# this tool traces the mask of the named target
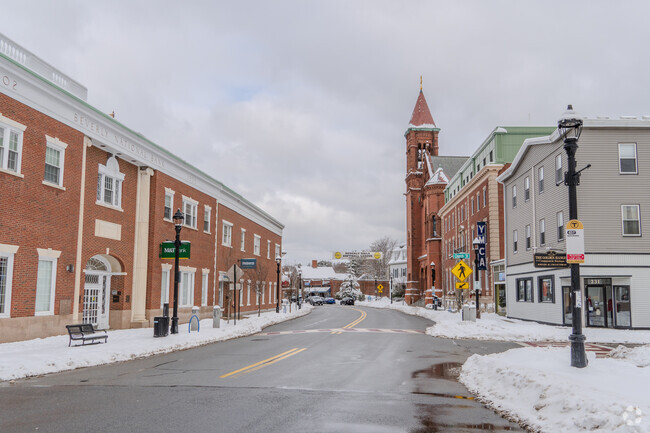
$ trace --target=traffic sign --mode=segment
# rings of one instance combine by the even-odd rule
[[[455,283],[456,289],[469,289],[469,282],[467,281],[463,282],[457,282]]]
[[[383,285],[382,284],[378,284],[377,288],[380,292],[383,288]]]
[[[460,281],[464,281],[473,272],[471,268],[467,266],[467,264],[461,260],[454,267],[451,271]]]
[[[243,276],[243,272],[241,268],[236,264],[234,264],[227,272],[226,274],[229,280],[234,282],[237,279],[242,277]]]
[[[567,263],[584,263],[585,258],[584,249],[584,227],[580,220],[570,220],[566,225],[566,243]]]
[[[469,259],[470,257],[469,253],[454,253],[453,255],[453,259]]]

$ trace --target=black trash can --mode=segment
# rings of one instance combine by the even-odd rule
[[[168,335],[169,331],[169,317],[160,316],[158,317],[154,317],[154,337],[164,337]]]

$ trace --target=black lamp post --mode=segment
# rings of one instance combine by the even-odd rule
[[[435,278],[436,280],[435,271],[435,264],[433,261],[430,263],[431,271],[431,292],[432,296],[433,308],[435,310],[437,310],[437,297],[435,293]]]
[[[475,256],[474,262],[475,266],[475,282],[474,286],[475,290],[476,315],[476,319],[480,318],[480,307],[479,298],[480,294],[479,281],[479,269],[478,271],[479,263],[479,250],[481,243],[477,236],[473,241],[474,252]]]
[[[173,223],[174,221],[176,235],[175,240],[175,260],[174,293],[174,300],[173,313],[171,321],[171,334],[178,334],[178,295],[179,271],[179,253],[181,245],[180,234],[184,219],[184,215],[178,208],[176,212],[173,216]]]
[[[281,256],[278,255],[276,258],[277,270],[277,274],[276,295],[276,313],[279,313],[280,309],[279,305],[280,305],[279,293],[280,277]]]
[[[564,182],[568,187],[569,193],[569,219],[573,220],[578,218],[577,207],[577,193],[576,189],[580,179],[580,172],[576,173],[576,164],[575,155],[578,148],[578,141],[583,125],[582,119],[578,118],[573,110],[572,105],[568,105],[567,109],[558,122],[558,132],[564,140],[564,149],[567,155],[568,163],[568,169],[565,173]],[[578,305],[581,298],[580,277],[579,263],[570,263],[571,285],[572,317],[572,333],[569,337],[571,344],[571,366],[582,368],[587,366],[587,362],[584,343],[586,338],[582,333],[582,308]]]

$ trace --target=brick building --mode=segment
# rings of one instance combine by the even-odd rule
[[[261,308],[275,307],[275,258],[281,251],[283,224],[219,181],[199,170],[87,103],[87,89],[9,39],[0,35],[0,202],[3,210],[0,219],[0,342],[4,342],[60,334],[66,331],[64,325],[84,321],[103,329],[150,326],[153,317],[161,314],[163,303],[173,302],[174,260],[159,259],[160,243],[176,236],[172,216],[178,208],[186,215],[180,238],[191,243],[191,258],[181,262],[179,289],[179,317],[186,321],[193,306],[199,306],[203,315],[211,314],[212,305],[227,306],[233,299],[225,272],[238,258],[258,258],[258,271],[242,275],[239,295],[243,310],[257,310],[258,297],[251,294],[257,281],[262,280]]]

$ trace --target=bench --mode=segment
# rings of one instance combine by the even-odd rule
[[[82,341],[82,345],[86,345],[86,342],[90,342],[87,344],[97,344],[102,342],[102,338],[104,343],[107,341],[108,336],[105,332],[105,330],[103,334],[98,334],[95,330],[92,324],[76,324],[72,325],[66,325],[69,335],[69,348],[73,340],[77,341],[80,340]]]

